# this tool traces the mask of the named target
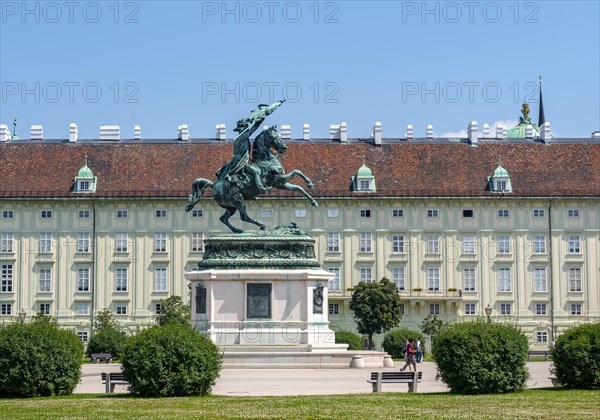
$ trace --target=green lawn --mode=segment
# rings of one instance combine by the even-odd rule
[[[0,400],[0,418],[5,419],[95,419],[120,418],[129,419],[152,418],[174,419],[219,418],[275,418],[296,419],[319,418],[323,419],[344,418],[378,419],[391,418],[486,418],[490,419],[507,418],[552,419],[600,419],[600,391],[569,391],[552,388],[502,395],[460,396],[446,393],[432,394],[418,394],[394,393],[324,396],[256,397],[235,397],[213,396],[208,397],[151,399],[135,398],[125,394],[118,395],[92,394],[52,398]]]

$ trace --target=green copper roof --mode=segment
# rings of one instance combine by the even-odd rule
[[[94,178],[94,175],[90,168],[86,165],[88,164],[86,162],[85,166],[80,169],[78,173],[77,178]]]
[[[512,128],[507,131],[507,138],[512,139],[516,139],[527,138],[526,134],[527,126],[532,126],[532,137],[539,137],[540,133],[540,128],[536,125],[531,122],[531,118],[529,116],[530,109],[528,103],[523,103],[521,111],[522,115],[519,119],[519,124]]]
[[[499,165],[494,172],[492,176],[493,178],[504,177],[509,177],[507,170],[500,165]]]
[[[364,164],[363,164],[357,173],[357,178],[370,177],[372,177],[372,171]]]

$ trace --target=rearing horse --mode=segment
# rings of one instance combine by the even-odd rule
[[[202,178],[196,179],[192,185],[192,193],[188,198],[188,203],[186,207],[186,212],[191,211],[198,202],[204,191],[209,187],[213,189],[212,198],[227,211],[219,219],[235,233],[243,233],[242,229],[237,228],[230,224],[229,219],[239,210],[241,220],[255,224],[265,231],[266,227],[261,221],[253,219],[247,214],[245,201],[254,199],[261,194],[255,182],[250,170],[243,170],[242,183],[232,181],[226,177],[215,182]],[[300,171],[296,169],[286,174],[283,167],[279,161],[279,155],[287,150],[287,146],[283,143],[274,125],[257,136],[254,142],[251,165],[259,169],[264,183],[269,188],[285,189],[300,192],[316,207],[318,205],[314,198],[310,195],[300,185],[290,184],[290,180],[297,176],[301,177],[309,188],[315,188],[311,180]],[[273,154],[272,149],[276,150],[278,154]]]

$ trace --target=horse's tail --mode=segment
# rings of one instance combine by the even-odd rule
[[[204,191],[208,188],[213,186],[213,183],[209,180],[203,178],[199,178],[192,182],[192,192],[188,198],[188,203],[185,209],[186,213],[192,210],[198,202]]]

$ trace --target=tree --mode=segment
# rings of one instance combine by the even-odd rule
[[[173,323],[180,324],[191,327],[191,314],[189,305],[184,304],[182,298],[179,296],[173,296],[161,301],[161,310],[156,320],[157,324],[162,326]]]
[[[97,312],[93,327],[93,333],[86,347],[86,355],[91,357],[92,354],[99,353],[107,353],[111,354],[113,358],[120,358],[122,348],[127,340],[125,333],[120,331],[118,323],[115,319],[112,310],[106,309]]]
[[[112,311],[108,309],[104,309],[103,311],[98,311],[94,323],[93,327],[95,333],[98,332],[109,329],[117,330],[118,324],[114,317]]]
[[[361,282],[354,289],[350,305],[350,309],[354,312],[354,318],[357,323],[357,330],[362,334],[367,334],[369,349],[373,348],[372,340],[373,334],[379,334],[385,332],[398,325],[401,320],[401,316],[400,309],[401,301],[395,285],[388,279],[384,277],[378,282]]]
[[[444,322],[435,315],[428,315],[423,321],[420,328],[422,332],[430,337],[432,342],[433,342],[435,336],[444,326]]]

